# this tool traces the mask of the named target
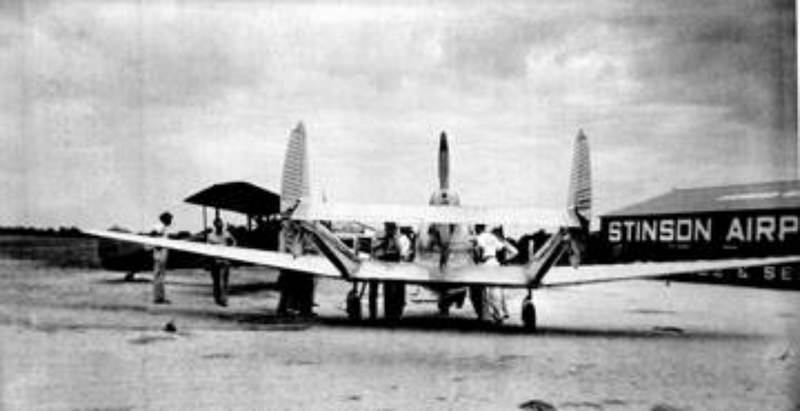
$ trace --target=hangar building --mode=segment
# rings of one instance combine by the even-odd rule
[[[749,184],[677,189],[601,216],[601,235],[603,239],[604,254],[610,261],[648,261],[759,257],[791,254],[800,252],[800,180]],[[800,266],[771,266],[706,273],[698,273],[686,279],[785,288],[800,288]]]

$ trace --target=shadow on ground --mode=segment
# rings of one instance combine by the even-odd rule
[[[675,327],[656,327],[636,329],[592,328],[586,328],[554,326],[540,326],[533,332],[526,330],[519,324],[508,324],[498,325],[480,322],[473,318],[415,316],[403,318],[396,322],[391,322],[384,320],[365,320],[361,322],[353,322],[345,318],[318,318],[317,322],[325,326],[358,328],[397,329],[439,332],[485,333],[512,336],[539,337],[601,338],[644,339],[726,340],[758,339],[760,337],[749,334],[688,331]]]

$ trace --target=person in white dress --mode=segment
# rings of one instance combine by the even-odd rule
[[[165,286],[165,281],[168,253],[168,249],[161,247],[153,247],[154,270],[153,283],[153,300],[155,304],[169,304],[169,300],[166,299]],[[172,214],[168,212],[164,212],[159,217],[160,222],[155,226],[151,232],[151,236],[163,237],[167,237],[169,233],[169,228],[173,219]]]
[[[498,253],[504,250],[506,253],[506,259],[512,259],[519,251],[503,237],[502,231],[502,227],[497,227],[493,229],[491,233],[485,232],[485,225],[476,225],[476,251],[478,263],[485,266],[499,266]],[[482,317],[490,319],[496,323],[500,323],[509,316],[505,300],[504,290],[502,287],[490,286],[485,289],[482,307],[483,311]]]

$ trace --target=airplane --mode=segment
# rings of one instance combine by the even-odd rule
[[[428,205],[352,204],[316,201],[311,195],[308,170],[309,163],[305,127],[301,121],[291,132],[284,160],[281,187],[282,251],[270,251],[239,247],[229,247],[101,230],[84,230],[90,235],[250,263],[279,269],[286,273],[301,273],[349,281],[352,286],[346,297],[346,312],[351,320],[360,320],[364,285],[383,284],[384,317],[393,322],[401,317],[405,304],[405,285],[422,285],[438,294],[440,311],[446,312],[452,301],[452,295],[466,289],[479,295],[488,287],[514,288],[528,290],[522,302],[521,318],[524,329],[534,331],[538,325],[533,290],[626,280],[654,278],[710,270],[800,262],[800,255],[738,259],[588,265],[581,265],[591,217],[591,178],[588,139],[582,130],[578,132],[574,144],[566,207],[562,210],[537,209],[528,207],[489,207],[461,205],[459,195],[449,187],[449,150],[446,134],[440,134],[438,174],[440,187],[431,195]],[[419,236],[414,261],[389,262],[367,259],[348,247],[326,227],[325,221],[394,222],[400,224],[417,224]],[[497,225],[518,224],[553,229],[555,233],[530,258],[525,265],[489,266],[476,264],[471,257],[473,246],[470,233],[475,224]],[[311,242],[317,253],[304,252],[302,244]],[[374,310],[376,294],[370,292],[370,312]],[[478,319],[482,318],[480,304],[473,303]],[[569,259],[570,265],[556,265],[564,257]]]

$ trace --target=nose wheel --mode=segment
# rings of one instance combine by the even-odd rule
[[[523,299],[521,313],[521,317],[523,324],[525,330],[530,331],[535,331],[537,326],[536,322],[537,322],[535,305],[533,304],[532,297],[530,291],[528,295]]]

